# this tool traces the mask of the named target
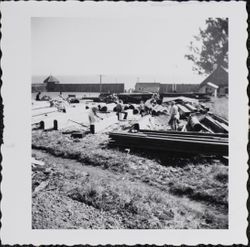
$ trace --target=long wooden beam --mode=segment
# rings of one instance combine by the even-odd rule
[[[141,133],[149,135],[162,136],[176,137],[180,138],[178,137],[185,138],[183,137],[188,138],[193,138],[208,139],[212,139],[210,140],[214,139],[219,140],[219,139],[223,140],[226,139],[227,141],[228,137],[214,136],[197,135],[190,135],[192,134],[188,135],[182,134],[183,132],[178,133],[170,134],[166,132],[167,133],[158,133],[153,131],[149,131],[145,132],[141,131],[137,133]]]
[[[207,139],[193,138],[192,139],[185,137],[177,137],[179,138],[168,136],[162,136],[151,135],[128,133],[110,133],[110,137],[113,139],[118,138],[122,138],[126,139],[127,138],[134,138],[140,140],[148,139],[149,140],[158,140],[163,142],[168,141],[186,142],[197,143],[212,143],[212,144],[216,142],[216,143],[220,144],[228,143],[227,141],[211,139]]]
[[[151,150],[166,151],[174,151],[188,153],[204,153],[224,155],[228,155],[228,142],[220,140],[214,140],[194,138],[191,139],[186,137],[181,137],[161,136],[163,137],[155,136],[148,136],[144,134],[116,133],[110,133],[111,145],[117,146],[147,149]]]
[[[170,130],[172,131],[164,131],[152,130],[140,129],[140,132],[147,133],[147,132],[163,134],[175,135],[178,134],[178,135],[180,134],[184,136],[185,135],[203,136],[218,137],[228,137],[228,134],[226,133],[210,133],[200,132],[190,131],[186,132],[174,131]]]

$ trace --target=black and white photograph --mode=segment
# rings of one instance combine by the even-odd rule
[[[228,18],[212,18],[181,20],[162,18],[153,15],[144,20],[136,18],[127,19],[118,17],[76,18],[31,18],[32,65],[32,228],[37,229],[77,228],[104,229],[200,229],[228,229],[228,90]]]
[[[234,229],[230,218],[235,207],[230,206],[236,193],[230,186],[242,186],[242,198],[247,193],[244,184],[246,180],[245,165],[246,149],[240,155],[233,145],[245,144],[240,131],[246,130],[244,123],[244,111],[239,110],[237,120],[237,103],[231,101],[245,102],[246,96],[236,95],[239,80],[235,81],[234,52],[234,18],[225,4],[224,11],[213,12],[210,4],[207,8],[197,8],[191,3],[123,3],[78,3],[74,5],[75,11],[50,7],[49,3],[41,4],[41,14],[36,7],[33,12],[28,12],[27,27],[29,54],[26,66],[25,99],[27,111],[16,105],[20,120],[25,119],[28,127],[25,131],[27,140],[26,166],[29,170],[25,177],[29,199],[29,229],[39,234],[39,230],[85,230],[150,230],[176,230],[196,230],[208,230],[227,231]],[[236,162],[242,158],[241,177],[233,178]],[[244,59],[245,53],[239,47],[238,54]],[[239,90],[247,84],[243,80]],[[23,94],[17,87],[15,94]],[[236,125],[238,119],[238,138]]]

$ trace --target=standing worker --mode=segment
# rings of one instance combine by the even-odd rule
[[[41,92],[39,91],[36,96],[36,101],[40,101],[40,98]]]
[[[176,105],[174,101],[171,102],[170,114],[170,118],[169,123],[171,127],[172,130],[177,130],[178,128],[178,124],[180,116],[177,105]]]
[[[123,120],[126,120],[127,118],[128,113],[123,110],[123,107],[122,100],[119,100],[119,101],[116,106],[117,116],[118,116],[118,120],[120,120],[120,114],[123,113],[124,115]]]
[[[144,105],[145,110],[146,114],[151,114],[152,106],[151,101],[153,100],[151,98],[147,100],[146,101]]]
[[[89,116],[90,128],[90,132],[93,134],[95,134],[95,125],[94,125],[96,121],[96,118],[98,118],[102,120],[104,119],[100,117],[97,114],[97,109],[96,107],[92,107],[89,111],[88,118]]]
[[[139,108],[140,110],[140,115],[143,116],[145,115],[145,104],[143,100],[141,100]]]

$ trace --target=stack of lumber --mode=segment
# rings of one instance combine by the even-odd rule
[[[109,134],[111,146],[116,146],[128,148],[135,148],[152,150],[161,151],[171,151],[185,153],[214,154],[213,155],[228,156],[228,134],[215,134],[207,133],[187,132],[165,131],[141,130],[136,133],[128,133],[114,132]]]
[[[191,112],[188,108],[181,104],[177,104],[178,109],[181,117],[187,117]]]
[[[153,111],[155,111],[156,115],[166,114],[168,111],[169,110],[165,107],[161,105],[157,104],[153,107]]]
[[[185,107],[191,111],[192,112],[198,111],[197,110],[197,108],[192,105],[188,103],[187,104],[186,102]]]
[[[215,133],[228,133],[228,122],[225,120],[215,115],[211,114],[204,117],[200,122],[210,129]]]
[[[163,99],[163,103],[167,103],[171,101],[173,101],[181,103],[187,103],[194,104],[198,104],[199,102],[198,100],[193,98],[182,96],[178,96],[176,97],[164,97]]]

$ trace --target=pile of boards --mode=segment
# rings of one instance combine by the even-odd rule
[[[186,153],[213,154],[213,155],[226,156],[228,155],[228,134],[201,133],[193,132],[164,131],[140,130],[135,133],[128,133],[114,132],[109,134],[110,140],[110,145],[112,146],[128,148],[134,148],[150,150],[163,151],[170,151]]]
[[[188,121],[193,117],[197,117],[199,123],[203,128],[205,130],[211,133],[228,133],[228,121],[210,112],[209,113],[209,108],[207,108],[204,104],[200,104],[197,99],[190,99],[186,97],[174,97],[176,98],[165,99],[164,103],[166,103],[171,100],[176,102],[177,107],[179,112],[182,119],[186,119]]]

